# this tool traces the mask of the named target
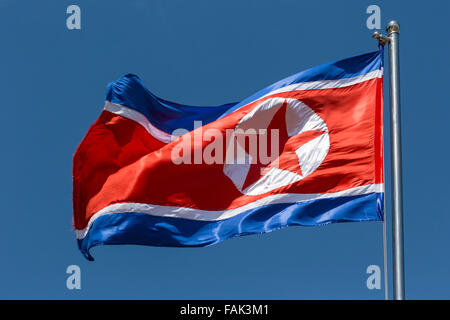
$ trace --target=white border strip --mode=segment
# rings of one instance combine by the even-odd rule
[[[337,88],[346,87],[377,78],[382,78],[383,74],[383,67],[363,75],[355,76],[357,77],[328,80],[322,80],[307,82],[299,83],[295,83],[272,91],[265,95],[266,96],[283,92],[293,91],[308,90],[330,89]]]
[[[383,68],[372,71],[366,74],[350,78],[337,79],[333,80],[323,80],[307,82],[297,83],[286,86],[272,91],[257,99],[256,100],[279,93],[291,91],[310,90],[329,89],[345,87],[376,78],[381,78],[383,75]],[[157,128],[141,113],[133,109],[107,101],[105,103],[104,109],[112,113],[125,117],[138,123],[144,127],[150,135],[162,142],[169,143],[179,137],[178,136],[174,136]],[[245,106],[244,104],[236,110],[238,110]]]
[[[134,121],[138,123],[144,127],[152,136],[160,141],[165,143],[169,143],[178,137],[169,134],[157,128],[153,125],[150,122],[143,114],[133,109],[113,103],[109,101],[105,102],[104,110],[108,111]]]
[[[184,207],[165,206],[140,203],[119,203],[108,206],[99,211],[91,217],[86,228],[82,230],[75,230],[77,239],[83,239],[87,234],[92,225],[96,219],[104,215],[111,214],[136,212],[134,213],[144,213],[153,216],[179,218],[201,221],[218,221],[228,219],[251,209],[271,204],[292,203],[299,203],[313,200],[349,196],[363,195],[376,192],[384,192],[384,184],[372,184],[353,188],[342,191],[331,193],[303,194],[276,194],[268,196],[234,209],[222,210],[217,211],[196,209]]]

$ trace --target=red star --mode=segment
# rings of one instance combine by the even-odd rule
[[[273,162],[266,164],[260,163],[260,157],[257,157],[257,163],[251,164],[246,178],[242,188],[243,190],[263,177],[271,168],[276,167],[302,175],[302,174],[297,155],[295,152],[300,146],[317,137],[323,134],[323,131],[308,131],[289,137],[288,134],[286,124],[286,114],[287,102],[286,100],[273,117],[267,128],[266,137],[261,134],[258,134],[258,139],[266,138],[267,144],[267,155],[271,155],[271,135],[270,133],[272,129],[279,129],[279,157]],[[250,154],[248,143],[246,143],[246,152]]]

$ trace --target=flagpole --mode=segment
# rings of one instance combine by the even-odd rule
[[[391,21],[388,25],[386,30],[389,38],[390,84],[390,100],[391,122],[391,159],[392,181],[393,239],[394,287],[394,300],[404,300],[404,273],[403,230],[402,175],[401,129],[400,98],[400,93],[399,52],[399,24],[395,21]]]
[[[378,39],[380,44],[384,46],[385,43],[389,43],[390,87],[390,103],[391,125],[391,164],[392,200],[393,256],[394,300],[404,300],[405,296],[404,282],[403,221],[402,179],[402,164],[401,141],[401,126],[400,103],[400,87],[399,83],[400,79],[399,66],[399,23],[391,20],[386,29],[388,37],[384,36],[377,32],[374,33],[373,38]]]

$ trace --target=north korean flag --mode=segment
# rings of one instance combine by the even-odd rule
[[[383,74],[382,51],[377,51],[311,68],[284,79],[258,92],[241,102],[212,107],[187,106],[167,101],[153,95],[136,75],[127,74],[109,85],[104,108],[99,118],[91,127],[75,153],[73,163],[73,191],[74,221],[79,248],[88,260],[93,260],[89,248],[103,244],[134,244],[160,246],[202,246],[211,245],[236,236],[269,232],[287,226],[313,226],[339,222],[383,220],[384,177],[383,168],[383,103],[382,84]]]

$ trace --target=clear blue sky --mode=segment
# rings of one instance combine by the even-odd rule
[[[139,0],[121,1],[48,1],[0,0],[1,127],[2,145],[1,167],[0,298],[101,299],[365,299],[384,299],[383,290],[367,290],[365,269],[373,263],[383,267],[382,224],[375,222],[338,224],[319,227],[292,227],[267,234],[236,238],[207,248],[163,248],[139,246],[103,246],[92,249],[96,262],[87,262],[78,250],[72,228],[72,157],[76,147],[103,108],[107,83],[126,73],[138,74],[149,89],[162,98],[192,105],[211,105],[237,101],[282,78],[318,64],[376,50],[377,44],[366,27],[367,5],[378,4],[381,8],[382,29],[393,18],[400,22],[401,75],[403,136],[406,296],[411,299],[450,298],[450,212],[448,201],[450,195],[449,148],[449,24],[450,3],[446,1],[264,1],[260,0],[194,1]],[[80,265],[82,273],[82,289],[70,291],[66,288],[66,267],[72,264]],[[66,29],[66,9],[71,3],[81,6],[82,31]],[[387,189],[390,193],[389,147],[386,151]],[[386,145],[389,146],[389,123],[386,111]],[[387,198],[388,228],[390,232],[390,194]],[[386,76],[385,98],[388,111],[388,80]],[[391,254],[389,250],[389,269],[391,282]]]

